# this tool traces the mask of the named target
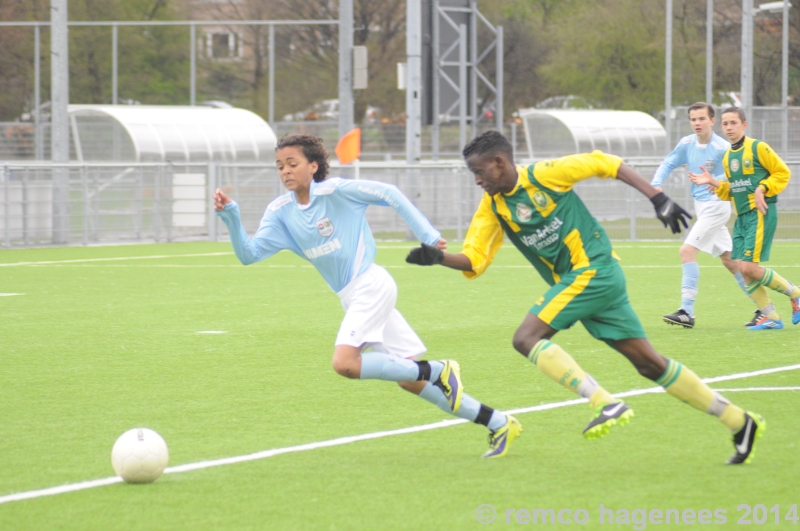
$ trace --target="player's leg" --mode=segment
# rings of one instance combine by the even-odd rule
[[[625,404],[611,396],[592,376],[585,372],[571,356],[557,344],[550,340],[559,330],[568,328],[578,320],[597,311],[603,305],[607,304],[604,276],[608,273],[595,270],[586,270],[577,275],[568,275],[546,292],[532,308],[516,331],[513,340],[513,347],[540,369],[548,377],[573,392],[587,399],[596,413],[583,435],[591,439],[604,436],[613,425],[627,423],[634,413]]]
[[[657,352],[646,338],[631,338],[611,342],[612,346],[626,357],[634,366],[641,375],[662,386],[667,393],[699,410],[718,417],[729,429],[733,435],[736,453],[729,459],[728,464],[738,464],[748,462],[753,457],[755,441],[760,438],[766,428],[766,421],[755,413],[746,412],[726,399],[703,383],[695,373],[675,360],[666,358]]]
[[[725,252],[719,255],[719,256],[724,267],[730,271],[739,286],[752,302],[757,305],[755,301],[751,296],[748,290],[747,285],[741,270],[741,260],[736,260],[732,258],[731,252]],[[746,327],[754,326],[763,316],[761,310],[757,307],[751,320],[744,324]]]
[[[460,377],[460,368],[457,362],[449,360],[442,362],[429,361],[431,365],[445,363],[437,379],[434,371],[428,381],[397,382],[400,387],[417,395],[448,413],[487,427],[490,431],[490,447],[483,457],[492,458],[505,456],[512,442],[521,434],[522,426],[515,418],[482,403],[463,391],[463,387]],[[370,346],[374,349],[383,350],[394,356],[415,360],[425,352],[425,346],[411,327],[396,308],[387,319],[383,334],[383,344]],[[427,362],[417,361],[421,365]]]
[[[671,324],[679,325],[685,328],[693,328],[695,323],[695,317],[694,306],[698,291],[699,277],[700,272],[697,260],[697,256],[699,249],[688,243],[684,243],[680,248],[679,252],[682,263],[681,300],[681,307],[675,312],[671,314],[665,315],[662,318],[666,323]],[[699,220],[694,226],[692,231],[696,230],[699,224]],[[689,241],[690,233],[686,240]]]

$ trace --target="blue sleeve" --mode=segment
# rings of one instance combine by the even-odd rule
[[[225,223],[228,229],[232,246],[238,259],[245,265],[260,261],[273,255],[279,251],[290,247],[287,235],[276,218],[274,212],[267,210],[256,233],[253,238],[249,237],[241,221],[238,203],[232,202],[224,206],[224,210],[215,212]]]
[[[656,171],[651,183],[654,186],[662,187],[664,182],[674,169],[682,165],[687,164],[686,157],[686,146],[689,145],[682,140],[677,144],[675,148],[662,162]]]
[[[388,206],[395,209],[408,225],[420,242],[433,245],[441,238],[440,232],[434,228],[427,219],[396,186],[375,181],[363,180],[343,180],[336,188],[349,200],[373,205]]]

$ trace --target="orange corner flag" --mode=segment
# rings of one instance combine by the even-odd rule
[[[361,143],[361,133],[360,128],[356,127],[344,135],[339,141],[335,149],[335,154],[339,160],[340,164],[344,165],[352,163],[360,157]]]

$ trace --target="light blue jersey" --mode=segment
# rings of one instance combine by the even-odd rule
[[[666,157],[657,170],[651,183],[654,186],[662,187],[663,183],[674,169],[682,165],[687,165],[690,172],[699,173],[699,167],[704,166],[717,179],[725,179],[724,169],[722,165],[722,157],[730,147],[730,143],[712,132],[712,136],[708,144],[702,144],[698,143],[696,134],[687,135],[681,139],[673,151]],[[715,193],[709,192],[706,185],[700,185],[692,184],[691,192],[694,199],[705,202],[719,200]]]
[[[390,206],[398,212],[422,243],[433,245],[442,237],[424,216],[395,186],[369,180],[350,180],[334,177],[319,183],[311,182],[309,205],[298,205],[293,191],[280,196],[268,205],[259,227],[253,238],[249,237],[241,222],[239,207],[235,202],[228,203],[222,211],[217,212],[228,228],[235,253],[241,262],[246,265],[265,259],[284,249],[289,250],[312,263],[332,289],[338,293],[373,263],[376,252],[376,245],[365,216],[366,208],[370,205]]]

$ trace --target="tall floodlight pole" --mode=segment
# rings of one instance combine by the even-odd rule
[[[51,0],[51,157],[54,164],[69,163],[69,126],[68,107],[69,101],[68,26],[67,0]],[[56,168],[53,172],[53,194],[52,217],[53,243],[60,244],[68,243],[69,213],[69,174],[67,168]]]
[[[788,154],[788,59],[789,37],[789,15],[788,10],[790,6],[788,0],[784,0],[782,8],[782,89],[781,93],[782,109],[782,150],[781,155],[785,158]]]
[[[421,15],[421,0],[407,0],[407,74],[406,97],[406,158],[407,164],[419,164],[421,155],[421,103],[420,96],[422,88],[421,83],[421,52],[422,48],[421,35],[422,28]]]
[[[748,119],[752,121],[751,111],[753,100],[753,0],[742,0],[742,36],[741,59],[741,74],[740,79],[742,107],[745,112]]]
[[[714,11],[714,0],[707,0],[706,27],[706,96],[705,101],[709,104],[713,104],[713,35]]]
[[[354,128],[354,111],[352,85],[352,65],[353,43],[353,0],[340,0],[339,5],[339,71],[338,84],[339,106],[339,138]]]
[[[666,147],[668,152],[672,145],[671,132],[672,76],[672,29],[673,5],[672,0],[666,0],[666,18],[665,41],[666,54],[665,61],[666,65],[665,70],[665,127],[667,140]]]

